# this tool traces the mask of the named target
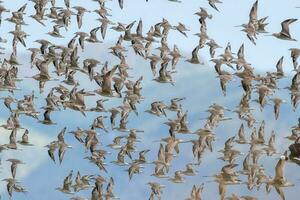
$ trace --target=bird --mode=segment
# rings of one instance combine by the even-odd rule
[[[192,56],[191,58],[186,60],[188,62],[192,64],[204,64],[203,62],[199,60],[198,55],[198,54],[200,47],[198,44],[193,50],[192,52]]]
[[[151,200],[155,198],[153,197],[158,197],[156,198],[161,199],[161,197],[163,190],[165,187],[165,186],[160,184],[156,182],[148,182],[147,185],[149,185],[151,189],[151,193],[149,199],[151,199]]]
[[[8,162],[11,162],[11,168],[10,166],[12,177],[14,178],[16,177],[17,167],[19,164],[26,164],[21,161],[17,159],[7,159]]]
[[[285,102],[285,100],[278,98],[272,98],[272,100],[274,103],[274,111],[275,119],[276,121],[279,117],[280,112],[280,108],[281,104]]]
[[[275,167],[275,177],[267,182],[266,188],[267,192],[271,192],[270,191],[273,186],[275,187],[278,194],[280,195],[281,199],[285,199],[285,196],[282,187],[289,187],[294,186],[294,184],[287,181],[284,175],[284,171],[286,160],[286,155],[282,156],[281,156]]]
[[[58,190],[64,193],[69,194],[73,194],[73,192],[71,190],[72,182],[72,178],[73,170],[71,170],[68,175],[69,176],[66,176],[63,182],[63,186],[61,187],[56,188],[56,190]]]
[[[189,31],[188,27],[187,29],[186,26],[184,24],[179,22],[177,26],[176,25],[176,30],[177,30],[186,37],[187,37],[186,31]]]
[[[298,135],[297,138],[294,143],[289,146],[290,155],[289,153],[288,158],[288,159],[293,162],[294,162],[299,165],[300,164],[299,159],[299,139],[300,139]],[[287,152],[286,153],[287,155]]]
[[[53,28],[54,29],[50,32],[47,33],[53,37],[62,38],[63,38],[63,35],[60,34],[60,32],[59,28],[63,27],[60,25],[54,25]]]
[[[296,71],[297,66],[298,68],[298,64],[297,60],[300,55],[300,49],[296,48],[292,48],[288,49],[291,51],[291,57],[293,62],[293,66]]]
[[[40,123],[48,125],[52,125],[57,124],[51,120],[50,115],[50,113],[53,111],[50,109],[46,109],[43,115],[44,115],[44,119],[39,121]]]
[[[11,111],[12,111],[11,105],[12,103],[16,103],[18,101],[16,99],[9,95],[6,97],[4,97],[0,98],[1,99],[5,100],[4,101],[4,104],[6,107],[7,108]]]
[[[210,41],[205,44],[207,45],[211,48],[209,50],[211,58],[214,58],[216,49],[219,48],[221,48],[221,46],[216,43],[212,38]]]
[[[209,5],[217,11],[219,12],[219,10],[216,5],[218,3],[223,3],[221,1],[217,0],[208,0]]]
[[[202,193],[204,188],[204,184],[202,184],[199,186],[193,185],[192,190],[190,194],[190,197],[187,198],[187,200],[198,200],[202,199]]]
[[[292,18],[284,20],[281,24],[282,28],[281,32],[275,33],[274,33],[271,35],[279,39],[293,41],[297,41],[297,40],[291,37],[289,28],[290,24],[291,24],[297,21],[297,19]]]
[[[208,14],[207,10],[205,8],[201,7],[200,6],[200,11],[199,11],[195,13],[194,14],[199,16],[200,18],[199,20],[201,24],[204,23],[205,23],[205,21],[208,17],[208,19],[212,19],[214,17],[210,14]]]
[[[34,144],[29,143],[29,139],[28,135],[29,133],[28,129],[26,129],[22,136],[22,140],[17,142],[20,144],[26,146],[31,146]]]
[[[89,11],[85,8],[81,6],[73,6],[75,7],[71,7],[74,8],[76,11],[77,9],[77,14],[76,14],[78,29],[81,29],[83,22],[83,16],[85,12],[91,12]]]
[[[150,65],[153,76],[156,76],[156,67],[157,63],[162,59],[160,57],[154,54],[151,55],[146,57],[146,58],[150,60]]]
[[[100,43],[101,42],[97,37],[97,33],[99,29],[100,31],[100,27],[95,27],[97,28],[93,28],[90,32],[90,37],[85,40],[92,43]]]

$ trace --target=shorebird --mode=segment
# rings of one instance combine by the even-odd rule
[[[145,57],[150,60],[150,65],[153,76],[156,76],[156,67],[157,63],[162,59],[160,57],[154,54],[153,53],[152,55]]]
[[[284,175],[284,170],[287,157],[286,155],[282,156],[281,156],[275,167],[275,177],[267,182],[266,189],[269,193],[273,186],[274,187],[279,195],[280,195],[281,199],[285,199],[284,190],[283,192],[283,187],[289,187],[294,186],[294,184],[287,181],[285,176]]]
[[[182,172],[184,175],[189,176],[193,176],[197,175],[197,171],[193,169],[193,164],[192,163],[188,163],[187,165],[186,163],[186,169],[183,171]]]
[[[71,170],[68,175],[67,178],[66,176],[63,182],[63,186],[61,187],[56,188],[56,190],[58,190],[64,193],[69,194],[73,194],[72,190],[71,192],[72,182],[72,178],[73,170]]]
[[[266,152],[268,156],[271,156],[276,153],[275,142],[275,133],[276,132],[272,131],[270,138],[268,142],[268,144],[266,148],[263,149],[266,151]]]
[[[5,101],[3,102],[6,107],[7,108],[12,112],[11,104],[14,103],[18,102],[17,101],[16,99],[9,95],[6,97],[1,97],[0,99],[2,99]]]
[[[142,164],[148,163],[147,162],[145,155],[149,152],[151,151],[148,149],[144,150],[143,150],[139,152],[139,157],[136,161]]]
[[[207,10],[205,8],[201,7],[200,6],[200,11],[196,12],[195,15],[198,15],[200,17],[199,21],[201,24],[206,22],[205,21],[208,17],[208,19],[212,19],[213,16],[210,14],[208,14]]]
[[[175,26],[176,30],[177,30],[186,37],[187,37],[186,31],[191,31],[187,28],[185,28],[187,27],[183,24],[179,22],[177,26]]]
[[[77,140],[81,143],[84,143],[84,141],[82,137],[84,134],[85,136],[85,132],[82,128],[78,127],[77,126],[77,130],[69,132],[69,133],[73,134],[76,139]]]
[[[298,59],[300,55],[300,49],[296,48],[290,48],[289,50],[291,51],[291,55],[290,53],[293,62],[294,70],[296,70],[298,66],[297,58]]]
[[[36,60],[36,58],[38,54],[39,52],[40,54],[40,49],[38,48],[28,48],[27,51],[28,49],[31,53],[30,62],[32,68]]]
[[[128,171],[129,180],[131,180],[133,176],[133,174],[139,174],[143,172],[139,169],[142,168],[141,163],[137,162],[132,162],[134,163],[131,163],[129,168]]]
[[[300,138],[297,134],[297,138],[294,143],[289,146],[290,155],[289,153],[288,158],[288,159],[292,161],[293,162],[297,163],[299,166],[300,162],[300,154],[299,152],[300,148],[300,144],[299,142]]]
[[[212,38],[210,41],[205,44],[207,45],[211,48],[209,50],[211,58],[214,58],[215,52],[217,48],[221,48],[221,46],[216,43]]]
[[[60,34],[60,32],[59,28],[63,27],[60,25],[55,25],[54,24],[53,29],[52,31],[47,33],[48,34],[53,37],[61,38],[65,37],[64,36]]]
[[[79,37],[78,39],[80,47],[81,47],[82,51],[84,51],[85,45],[85,43],[84,43],[87,36],[88,38],[89,34],[81,31],[77,31],[79,32],[76,32],[74,37]]]
[[[93,28],[90,32],[90,34],[89,38],[86,39],[86,41],[93,43],[100,43],[101,41],[97,38],[97,34],[98,30],[100,30],[101,27],[95,27],[97,28]]]
[[[179,59],[183,57],[180,52],[178,47],[176,46],[178,45],[174,45],[173,49],[174,50],[170,52],[170,54],[172,57],[172,69],[176,69],[175,68],[178,63]]]
[[[174,86],[175,81],[174,83],[172,76],[170,75],[175,72],[169,71],[167,69],[167,65],[166,65],[162,63],[161,66],[161,67],[159,71],[159,75],[155,78],[153,80],[160,83],[169,83]]]
[[[104,41],[106,34],[108,25],[114,25],[114,23],[108,19],[106,18],[100,18],[102,19],[98,19],[101,23],[100,29],[102,38]]]
[[[0,26],[2,23],[2,14],[4,13],[8,13],[11,11],[3,6],[5,5],[0,5]]]
[[[236,140],[235,141],[240,144],[244,144],[248,142],[247,141],[245,135],[244,124],[242,123],[238,131],[238,139]]]
[[[48,109],[46,109],[43,115],[44,117],[44,119],[39,121],[40,123],[48,125],[52,125],[57,124],[51,120],[50,115],[50,113],[54,110]]]
[[[274,103],[274,109],[275,119],[276,121],[279,117],[280,111],[280,107],[282,103],[285,103],[285,100],[278,98],[273,98],[272,100]]]
[[[19,186],[19,182],[16,179],[12,178],[7,178],[2,180],[7,182],[7,185],[6,186],[9,197],[12,198],[13,191],[14,192],[18,192],[27,193],[27,190],[23,187],[20,185]]]
[[[83,21],[83,16],[85,12],[91,12],[89,11],[85,8],[80,6],[75,6],[73,7],[76,11],[77,9],[77,14],[76,14],[78,29],[81,29]]]
[[[17,167],[19,164],[26,164],[21,161],[17,159],[7,159],[8,162],[11,162],[11,168],[10,166],[12,177],[14,178],[16,177]]]
[[[165,186],[160,184],[156,182],[150,182],[146,183],[151,187],[151,193],[149,198],[150,200],[154,200],[154,197],[158,197],[156,198],[161,199],[161,197],[163,190],[165,187]]]
[[[196,185],[193,185],[192,192],[191,190],[190,197],[189,197],[185,200],[201,200],[202,198],[202,193],[204,188],[204,184],[201,184],[201,185],[197,187]]]
[[[174,183],[184,183],[185,181],[185,180],[182,175],[182,171],[175,171],[174,176],[175,177],[168,179]]]
[[[167,116],[165,110],[167,106],[161,101],[156,101],[151,103],[151,107],[150,109],[145,111],[146,112],[157,116],[161,116],[163,114],[165,116]]]
[[[89,184],[90,178],[94,177],[91,175],[89,175],[81,176],[80,171],[78,171],[75,179],[75,184],[71,187],[73,187],[75,192],[79,192],[78,191],[86,189],[90,187],[90,182]]]
[[[170,100],[171,104],[165,108],[171,111],[177,111],[181,109],[181,105],[177,103],[186,99],[185,97],[180,98],[176,97],[177,98],[173,98]]]
[[[296,41],[298,40],[292,38],[290,34],[289,25],[297,21],[297,19],[290,18],[292,19],[287,19],[282,22],[281,24],[282,28],[281,32],[277,33],[274,33],[270,36],[273,36],[279,39],[285,40]]]
[[[236,68],[239,70],[246,65],[248,65],[248,64],[245,58],[244,51],[244,44],[242,44],[239,49],[237,55],[238,56],[237,59],[236,59],[232,62],[236,64]]]
[[[192,64],[204,64],[201,60],[201,63],[198,57],[198,53],[200,49],[200,47],[201,46],[197,45],[192,52],[192,56],[191,58],[186,60],[188,62]]]
[[[49,156],[53,161],[55,164],[55,158],[54,153],[58,147],[58,142],[56,141],[51,142],[49,145],[44,146],[48,148],[48,154]]]
[[[17,142],[20,144],[26,146],[31,146],[34,144],[29,143],[29,139],[28,135],[29,133],[28,129],[26,129],[22,136],[22,140]]]
[[[266,33],[265,28],[268,24],[269,23],[265,23],[265,22],[268,17],[263,17],[265,18],[258,19],[258,1],[254,1],[256,2],[252,5],[249,15],[249,20],[247,24],[243,24],[240,26],[244,28],[241,30],[247,33],[247,35],[248,39],[254,44],[256,45],[257,34],[262,33]],[[239,25],[238,27],[240,27]]]
[[[277,79],[280,79],[284,77],[283,65],[283,61],[284,57],[282,56],[278,61],[276,65],[276,71],[277,72],[273,73]]]
[[[118,67],[119,66],[115,66],[110,70],[108,71],[104,74],[103,74],[101,83],[97,83],[102,87],[98,90],[93,91],[101,95],[106,96],[112,96],[114,95],[112,89],[112,77],[117,69]]]
[[[213,8],[219,12],[219,10],[216,5],[216,4],[221,3],[223,3],[221,1],[217,0],[208,0],[209,5]]]

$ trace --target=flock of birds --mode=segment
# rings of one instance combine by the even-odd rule
[[[222,121],[232,120],[224,115],[229,111],[236,113],[241,122],[237,135],[228,137],[220,151],[224,165],[221,170],[211,177],[219,187],[220,200],[253,200],[258,198],[251,196],[226,193],[228,185],[238,185],[245,184],[250,191],[264,186],[268,194],[274,186],[281,199],[285,199],[284,188],[295,186],[285,178],[285,164],[292,162],[300,165],[300,117],[297,124],[291,128],[291,135],[286,138],[292,142],[286,152],[278,152],[275,143],[276,134],[274,130],[268,140],[265,136],[265,121],[256,121],[250,102],[256,101],[262,111],[268,103],[274,105],[274,120],[280,119],[280,106],[287,101],[273,96],[279,89],[277,82],[286,77],[283,68],[283,56],[278,60],[275,71],[264,74],[257,74],[245,56],[243,44],[236,54],[232,52],[230,43],[224,48],[224,52],[216,57],[216,51],[223,48],[206,33],[213,16],[206,9],[200,8],[195,14],[199,19],[200,32],[195,34],[199,39],[192,52],[191,56],[184,61],[194,65],[203,65],[204,61],[200,59],[199,50],[207,47],[218,78],[223,96],[227,94],[226,85],[236,77],[240,81],[243,95],[236,109],[231,110],[214,102],[207,110],[208,114],[203,127],[195,131],[190,130],[188,111],[184,109],[181,103],[186,97],[172,98],[168,104],[163,101],[154,101],[146,111],[149,117],[160,117],[169,128],[169,133],[161,134],[159,149],[137,149],[137,144],[143,142],[138,135],[142,130],[127,127],[131,115],[140,116],[138,106],[144,99],[142,87],[144,77],[131,77],[132,67],[127,63],[126,56],[128,50],[132,49],[135,54],[149,61],[153,80],[159,84],[170,84],[176,87],[173,74],[177,72],[176,65],[185,58],[177,46],[172,47],[168,46],[168,33],[174,31],[188,38],[189,30],[185,24],[171,25],[166,18],[155,24],[145,33],[142,19],[128,24],[112,21],[110,10],[106,5],[106,0],[93,0],[96,9],[92,11],[80,6],[75,6],[76,1],[64,0],[65,7],[57,7],[55,0],[31,0],[16,10],[7,10],[2,1],[0,5],[0,18],[1,28],[6,27],[5,23],[15,24],[15,29],[8,32],[14,36],[11,43],[12,51],[9,57],[1,58],[0,79],[0,89],[5,96],[1,98],[10,115],[6,122],[1,127],[11,131],[8,144],[0,145],[0,152],[17,150],[25,146],[33,146],[29,139],[30,131],[21,125],[20,116],[30,117],[46,126],[57,124],[65,126],[68,125],[51,120],[51,113],[70,109],[81,113],[83,118],[91,112],[100,114],[91,123],[89,129],[79,128],[67,131],[67,126],[58,132],[57,139],[44,146],[50,158],[54,163],[63,162],[66,151],[72,151],[72,148],[65,139],[65,133],[71,133],[86,151],[88,161],[99,169],[99,174],[81,175],[80,170],[73,179],[73,169],[62,181],[62,185],[56,189],[71,196],[65,197],[74,200],[86,200],[118,199],[118,194],[114,193],[115,182],[113,177],[105,178],[113,172],[107,171],[107,165],[117,165],[121,169],[127,169],[129,180],[141,173],[145,166],[153,167],[153,176],[157,177],[157,182],[148,182],[149,190],[149,200],[161,199],[166,186],[160,183],[160,179],[167,179],[172,183],[177,184],[186,182],[188,176],[198,176],[197,166],[206,164],[200,162],[204,154],[215,151],[214,144],[216,137],[214,130]],[[62,30],[67,31],[76,18],[78,30],[66,45],[58,45],[45,39],[37,39],[35,47],[27,47],[26,40],[29,35],[21,29],[30,23],[24,20],[24,14],[45,27],[45,21],[51,21],[53,28],[48,34],[54,38],[63,38]],[[102,43],[108,30],[118,32],[120,35],[115,44],[109,48],[109,52],[119,60],[119,64],[112,66],[108,61],[102,62],[93,57],[80,61],[79,50],[84,51],[86,43]],[[258,1],[255,1],[250,10],[248,22],[239,26],[253,44],[257,43],[257,35],[267,33],[268,17],[258,18]],[[290,85],[284,89],[290,91],[290,102],[295,112],[300,101],[300,68],[297,61],[300,55],[300,49],[290,48],[294,70]],[[26,163],[14,158],[3,161],[11,163],[11,177],[1,180],[7,182],[7,191],[11,199],[16,192],[26,193],[31,191],[18,180],[17,167]],[[40,93],[46,93],[45,104],[42,108],[36,108],[35,103],[37,97],[35,93],[27,94],[21,99],[16,99],[14,94],[22,92],[21,81],[29,78],[38,82]],[[21,65],[18,59],[18,50],[24,47],[31,52],[31,70],[37,69],[38,73],[31,77],[23,77],[17,70]],[[168,172],[177,166],[172,165],[173,160],[180,156],[180,146],[189,144],[194,160],[186,164],[186,168],[176,170],[173,176]],[[298,19],[285,19],[281,24],[281,31],[270,35],[282,40],[296,41],[289,31],[289,26]],[[259,161],[260,156],[272,156],[276,159],[280,157],[274,169],[274,176],[268,175]],[[89,23],[84,20],[84,15],[91,12],[98,16],[99,25],[88,32],[80,31],[83,23]],[[200,200],[205,189],[205,183],[191,187],[187,200]],[[79,74],[97,85],[94,91],[88,91],[80,85],[81,81],[75,77]],[[110,144],[100,144],[102,134],[112,134],[113,131],[119,133]],[[122,99],[122,104],[109,108],[104,103],[114,98]],[[85,99],[90,96],[99,96],[94,107],[87,107]],[[219,0],[207,0],[210,6],[218,12]],[[80,197],[75,194],[82,190],[90,190],[90,197]],[[150,151],[157,152],[157,159],[151,161],[146,157]],[[233,147],[236,144],[242,145],[250,149],[244,153]],[[194,138],[190,140],[180,139],[182,134],[189,134]],[[30,5],[36,11],[30,16],[26,11]],[[49,91],[45,90],[45,85],[51,81],[54,85]],[[238,171],[236,161],[244,158],[242,166]],[[112,159],[108,149],[117,152],[117,157]],[[252,130],[249,139],[245,131],[245,125]],[[8,43],[7,39],[0,37],[0,43]],[[121,9],[123,9],[124,0],[118,0]],[[170,113],[174,113],[176,118],[170,119]],[[18,134],[25,129],[20,140]],[[105,118],[109,118],[110,126],[107,125]],[[8,51],[1,47],[3,55]],[[243,182],[241,177],[246,177],[247,181]],[[252,98],[257,95],[257,99]],[[254,126],[259,123],[259,127]]]

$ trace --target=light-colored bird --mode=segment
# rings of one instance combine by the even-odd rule
[[[274,111],[275,119],[276,121],[279,117],[281,104],[286,102],[285,100],[278,98],[272,98],[272,100],[274,103]]]
[[[198,45],[193,49],[192,53],[192,57],[191,58],[186,60],[188,62],[192,64],[204,64],[203,62],[199,60],[198,55],[199,49],[200,51],[200,46]]]
[[[216,4],[223,3],[221,1],[217,0],[208,0],[209,5],[213,8],[219,12],[219,10],[216,5]]]
[[[297,41],[296,39],[292,38],[292,36],[290,34],[289,25],[297,21],[297,19],[290,18],[292,19],[287,19],[282,22],[281,24],[282,28],[281,32],[275,33],[272,34],[272,36],[276,37],[276,38],[284,40]]]

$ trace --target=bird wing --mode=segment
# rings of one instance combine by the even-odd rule
[[[160,144],[160,146],[158,154],[158,160],[164,162],[165,162],[165,153],[164,148],[162,144]]]
[[[245,125],[241,124],[238,134],[239,138],[245,138],[244,126]]]
[[[123,0],[118,0],[119,6],[122,10],[123,8],[123,2],[124,4]]]
[[[281,180],[284,179],[284,168],[285,160],[281,159],[280,159],[276,165],[275,170],[275,178],[273,179],[277,180]]]
[[[279,60],[276,65],[277,72],[281,72],[279,73],[283,72],[283,61],[284,57],[282,56]]]
[[[66,149],[67,148],[63,145],[60,145],[58,153],[59,157],[60,164],[61,163],[62,163]]]
[[[244,44],[242,44],[242,45],[239,49],[238,54],[238,58],[243,59],[244,57]]]
[[[51,110],[46,110],[44,113],[44,120],[51,121],[50,116]]]
[[[126,26],[126,30],[130,30],[132,28],[136,21],[133,21],[133,22]]]
[[[192,52],[192,59],[194,59],[198,58],[198,52],[200,48],[200,47],[201,46],[197,45]]]
[[[142,36],[142,28],[143,30],[142,20],[140,20],[137,27],[136,32],[138,36]]]
[[[281,33],[288,37],[292,37],[290,35],[289,29],[289,25],[294,22],[298,20],[296,19],[288,19],[284,21],[281,23],[282,28]]]
[[[249,22],[252,22],[257,20],[257,13],[258,1],[256,1],[253,5],[250,11],[249,16]]]
[[[275,188],[277,192],[281,198],[283,200],[285,200],[285,197],[284,192],[282,187],[276,187],[275,185]]]
[[[49,149],[48,152],[49,157],[53,160],[54,164],[55,162],[54,151],[51,149]]]

